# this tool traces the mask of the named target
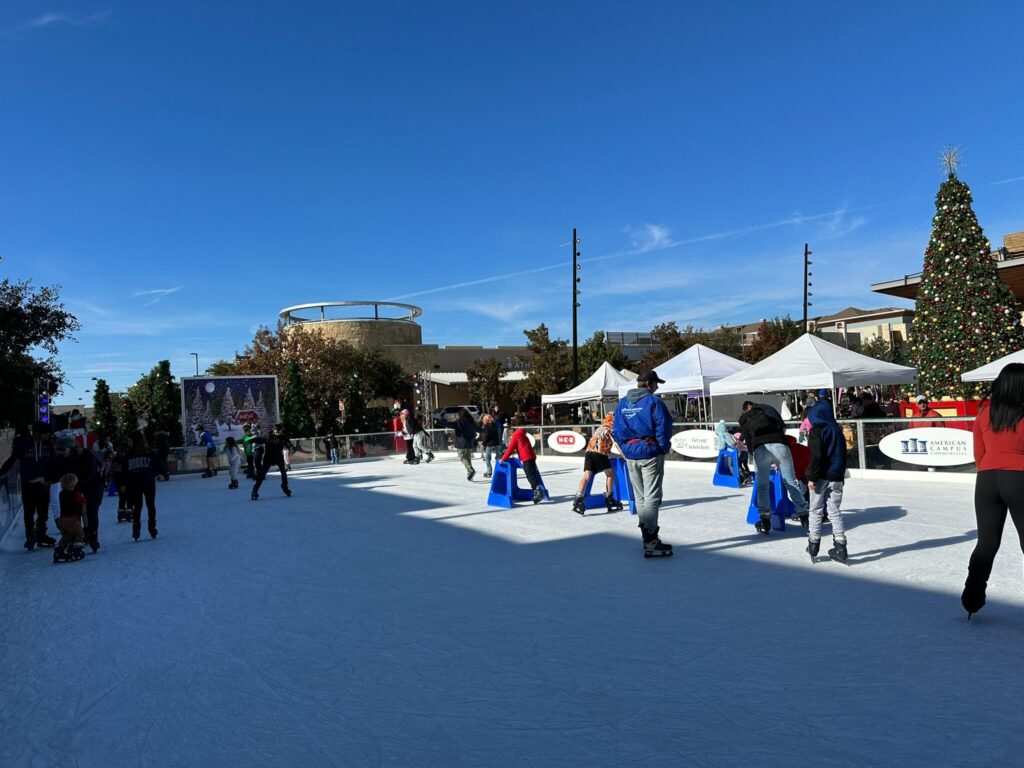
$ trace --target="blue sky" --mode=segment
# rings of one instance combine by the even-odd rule
[[[1015,3],[680,3],[543,2],[492,3],[131,3],[9,0],[0,6],[0,249],[3,275],[63,285],[63,297],[85,327],[62,354],[73,385],[62,399],[73,402],[96,375],[122,389],[164,357],[179,376],[191,373],[193,351],[204,365],[243,348],[257,324],[274,324],[281,307],[320,300],[395,299],[423,306],[424,341],[445,344],[519,344],[523,329],[544,322],[564,338],[572,331],[567,295],[570,231],[576,225],[583,243],[581,338],[597,330],[645,330],[664,320],[708,326],[800,311],[802,243],[815,250],[814,313],[901,303],[869,292],[868,284],[920,270],[945,144],[961,145],[980,221],[993,242],[1024,227],[1024,74],[1015,45],[1024,10]]]

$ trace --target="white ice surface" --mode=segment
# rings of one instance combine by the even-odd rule
[[[799,525],[762,539],[745,522],[748,493],[712,487],[707,469],[669,465],[661,524],[663,538],[676,546],[672,559],[644,561],[635,518],[625,513],[579,517],[569,508],[582,463],[577,459],[539,460],[553,503],[488,509],[481,467],[474,484],[447,454],[430,465],[407,467],[394,457],[294,472],[292,498],[285,499],[271,475],[257,504],[249,501],[249,484],[229,492],[226,478],[177,477],[158,487],[160,539],[131,543],[129,526],[115,524],[115,500],[103,502],[100,552],[81,563],[53,566],[49,551],[25,553],[18,522],[0,550],[0,766],[445,766],[1011,766],[1024,764],[1024,607],[1020,550],[1009,522],[983,611],[968,625],[958,599],[974,537],[972,486],[941,481],[851,480],[846,495],[852,564],[809,563]]]

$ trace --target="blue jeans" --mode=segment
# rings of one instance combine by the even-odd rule
[[[808,506],[801,486],[796,479],[791,451],[787,445],[779,443],[768,443],[758,446],[754,451],[756,474],[756,495],[758,510],[761,517],[768,517],[770,513],[770,470],[772,463],[777,466],[790,498],[796,507],[798,516],[808,515]]]
[[[485,476],[489,476],[492,475],[492,459],[496,461],[500,457],[503,452],[498,444],[494,446],[483,446],[483,457],[485,464]]]
[[[339,463],[338,449],[333,446],[330,450],[330,463],[335,464]]]
[[[627,471],[633,487],[634,500],[640,525],[651,533],[655,532],[658,528],[659,511],[663,496],[663,486],[665,455],[660,455],[655,457],[641,460],[627,459]]]

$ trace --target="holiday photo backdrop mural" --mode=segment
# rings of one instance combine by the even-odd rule
[[[195,428],[201,424],[222,443],[225,437],[232,436],[238,439],[242,436],[242,427],[246,424],[257,425],[261,433],[267,434],[272,425],[280,421],[277,376],[209,376],[205,377],[187,377],[182,379],[182,422],[186,447],[198,445],[198,434]]]

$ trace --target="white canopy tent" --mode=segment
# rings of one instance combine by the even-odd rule
[[[708,394],[708,384],[750,367],[748,363],[736,359],[700,344],[696,344],[653,369],[666,382],[658,386],[658,393],[662,395],[683,394],[697,392]],[[620,387],[618,393],[620,397],[624,397],[628,390],[636,386],[635,376],[634,380]]]
[[[618,371],[608,362],[604,362],[589,378],[575,387],[561,394],[543,395],[541,399],[543,404],[579,402],[609,398],[618,398],[619,389],[623,384],[628,384],[629,380]]]
[[[1024,350],[1020,350],[997,359],[987,364],[962,374],[960,379],[964,382],[974,382],[993,381],[999,374],[1005,366],[1011,363],[1024,363]]]
[[[917,369],[882,361],[854,352],[810,334],[804,334],[785,348],[748,368],[710,384],[712,396],[764,392],[780,392],[802,389],[831,389],[878,384],[909,384],[917,381]]]

